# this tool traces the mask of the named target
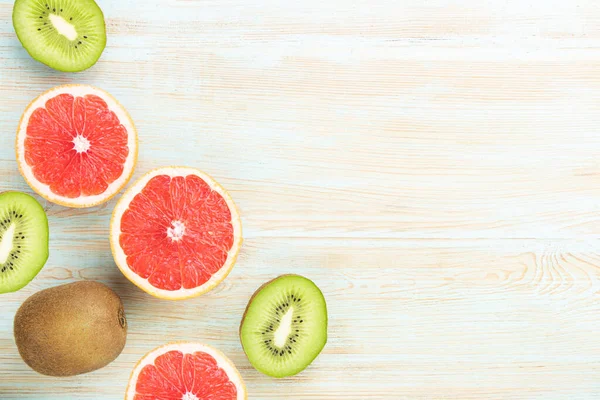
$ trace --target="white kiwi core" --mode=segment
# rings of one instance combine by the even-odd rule
[[[65,36],[68,40],[73,41],[78,37],[75,27],[61,16],[54,14],[49,14],[49,18],[52,24],[59,34]]]
[[[292,321],[294,308],[290,307],[284,315],[281,320],[279,325],[274,333],[274,343],[276,347],[281,348],[285,346],[287,338],[288,338],[292,330]]]
[[[0,242],[0,264],[4,264],[8,259],[12,249],[13,249],[13,245],[14,235],[16,227],[16,224],[12,223],[6,231],[2,238]]]

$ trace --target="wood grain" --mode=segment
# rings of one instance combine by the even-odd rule
[[[35,95],[57,84],[74,82],[94,84],[111,92],[128,108],[140,132],[140,158],[135,177],[156,166],[184,164],[204,169],[227,187],[242,211],[246,242],[232,275],[214,291],[198,299],[175,303],[150,298],[126,281],[114,265],[108,244],[108,225],[114,201],[91,210],[72,210],[45,203],[51,223],[51,257],[41,274],[21,292],[2,296],[0,332],[0,399],[117,399],[123,396],[129,373],[138,358],[154,347],[172,340],[199,340],[219,347],[239,366],[252,399],[600,399],[600,342],[596,335],[600,321],[600,162],[600,3],[594,0],[464,1],[307,0],[300,2],[222,0],[98,1],[107,16],[109,44],[97,66],[81,74],[60,74],[32,61],[16,40],[10,20],[12,0],[0,0],[0,189],[29,190],[17,171],[13,148],[15,127],[24,108]],[[12,339],[12,319],[19,304],[36,290],[81,279],[99,280],[113,287],[125,301],[131,330],[125,352],[109,367],[81,377],[55,379],[36,375],[21,362]],[[330,310],[330,340],[323,353],[310,368],[295,378],[274,381],[251,369],[235,332],[249,296],[264,281],[289,271],[309,276],[324,290]]]

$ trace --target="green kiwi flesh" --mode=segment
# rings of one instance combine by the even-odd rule
[[[0,293],[14,292],[24,287],[35,277],[46,263],[49,253],[49,231],[46,213],[38,201],[29,195],[18,192],[5,192],[0,194]]]
[[[283,275],[267,283],[257,290],[250,300],[240,326],[240,339],[245,352],[251,364],[258,370],[267,375],[278,378],[296,375],[310,365],[323,349],[327,341],[327,331],[328,319],[325,299],[321,291],[310,279],[297,275]]]
[[[13,12],[13,24],[17,35],[22,45],[34,59],[56,70],[68,72],[77,72],[82,71],[94,65],[102,54],[106,44],[106,37],[104,16],[98,5],[92,0],[15,0]]]

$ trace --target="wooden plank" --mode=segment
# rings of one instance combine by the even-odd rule
[[[14,162],[14,132],[23,109],[39,92],[58,84],[76,82],[95,84],[113,93],[131,112],[140,132],[140,156],[136,177],[156,166],[186,164],[204,169],[227,187],[242,211],[246,241],[238,264],[224,284],[202,298],[175,303],[150,298],[125,280],[111,260],[107,231],[114,201],[90,210],[72,210],[45,203],[51,222],[51,257],[41,274],[21,292],[2,296],[0,335],[0,399],[121,399],[133,364],[148,350],[171,340],[200,340],[221,348],[239,367],[253,399],[595,399],[600,397],[600,347],[597,340],[600,257],[598,250],[600,115],[600,4],[594,0],[509,2],[497,0],[460,1],[310,0],[299,2],[222,0],[98,1],[106,15],[110,43],[98,65],[82,74],[58,74],[31,60],[15,38],[10,22],[13,0],[0,0],[0,190],[28,190]],[[12,338],[12,317],[23,300],[38,290],[83,278],[106,282],[124,298],[131,329],[126,350],[112,365],[91,374],[61,380],[33,374],[20,360]],[[329,344],[313,366],[295,378],[274,381],[253,370],[241,350],[236,329],[249,296],[265,280],[290,271],[314,278],[327,296],[331,320]]]
[[[442,240],[438,241],[380,240],[375,247],[368,239],[341,239],[261,238],[248,240],[239,263],[225,283],[204,297],[179,303],[156,300],[136,289],[112,266],[108,251],[93,251],[104,256],[90,261],[85,248],[72,249],[60,268],[52,262],[26,290],[4,297],[2,319],[8,322],[23,299],[38,289],[83,278],[105,281],[124,298],[130,329],[126,351],[110,367],[84,376],[58,380],[33,374],[20,360],[10,338],[12,332],[8,323],[0,327],[0,362],[10,374],[0,377],[0,393],[9,396],[35,395],[44,392],[49,399],[70,398],[118,398],[126,384],[125,375],[142,353],[169,340],[196,339],[219,346],[240,368],[250,391],[250,398],[278,399],[286,392],[297,394],[289,398],[351,399],[380,398],[458,399],[503,398],[592,398],[599,393],[597,385],[600,345],[593,339],[600,307],[596,300],[600,271],[600,258],[595,241],[503,240]],[[329,344],[314,365],[299,377],[278,381],[266,378],[253,370],[242,353],[236,331],[244,308],[254,289],[275,275],[299,271],[314,279],[326,293],[331,321]]]

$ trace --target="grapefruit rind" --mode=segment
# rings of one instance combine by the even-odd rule
[[[228,192],[217,182],[211,177],[198,169],[187,167],[165,167],[152,170],[130,186],[117,203],[112,214],[110,229],[110,244],[115,262],[123,274],[133,283],[144,291],[158,298],[172,300],[183,300],[199,296],[210,291],[223,281],[231,271],[237,259],[243,241],[241,219],[236,206]],[[166,175],[172,177],[194,175],[198,176],[208,184],[210,188],[220,194],[226,202],[231,213],[234,243],[229,251],[224,265],[206,282],[200,286],[190,289],[167,290],[158,288],[152,285],[148,281],[132,271],[127,262],[127,257],[120,245],[119,240],[121,232],[120,225],[121,218],[134,198],[146,185],[151,179],[160,175]]]
[[[78,208],[92,207],[108,201],[123,189],[132,176],[137,160],[138,153],[137,138],[137,131],[131,117],[125,109],[112,95],[101,89],[88,85],[72,84],[55,87],[43,93],[31,102],[27,107],[21,118],[17,131],[16,144],[16,152],[19,171],[29,185],[35,192],[48,201],[67,207]],[[99,195],[89,196],[82,196],[75,198],[69,198],[55,194],[50,190],[49,185],[43,183],[36,179],[31,168],[25,160],[25,141],[27,134],[27,128],[30,117],[37,108],[44,107],[48,100],[62,94],[70,94],[74,96],[96,95],[106,102],[110,110],[116,114],[120,122],[126,129],[128,133],[128,143],[129,153],[121,176],[109,185],[105,192]]]
[[[148,365],[154,364],[155,360],[161,355],[171,351],[180,351],[185,354],[189,354],[197,352],[203,352],[212,356],[217,362],[218,367],[224,370],[232,383],[236,386],[237,392],[237,400],[247,400],[247,391],[243,380],[239,372],[232,362],[220,351],[210,346],[198,343],[188,342],[172,342],[157,348],[146,354],[142,359],[138,361],[131,374],[126,391],[125,400],[134,400],[136,392],[136,385],[139,375],[144,367]]]

